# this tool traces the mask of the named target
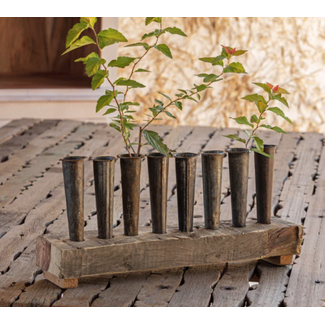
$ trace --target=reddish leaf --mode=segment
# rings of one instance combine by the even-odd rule
[[[236,50],[236,48],[232,49],[234,50],[231,50],[230,54],[234,54],[234,53]]]
[[[274,87],[273,90],[275,92],[277,92],[279,88],[279,85],[278,85]]]
[[[266,83],[270,89],[273,89],[274,86],[271,84],[267,82]]]
[[[227,54],[231,54],[231,49],[228,47],[221,45],[225,50]]]

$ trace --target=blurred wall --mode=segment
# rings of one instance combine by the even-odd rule
[[[220,52],[220,44],[250,50],[236,60],[243,63],[249,75],[228,75],[223,82],[215,83],[213,89],[206,91],[199,104],[186,101],[183,112],[177,111],[177,120],[168,119],[160,123],[224,126],[237,126],[229,117],[252,113],[255,109],[255,105],[239,99],[250,93],[260,92],[260,88],[252,85],[252,82],[269,82],[275,85],[279,84],[290,92],[287,98],[290,108],[279,105],[294,122],[294,128],[281,118],[273,122],[274,116],[270,113],[267,122],[271,124],[281,126],[288,131],[296,130],[325,132],[324,120],[325,116],[325,71],[324,67],[325,57],[325,18],[163,18],[163,27],[176,26],[182,29],[188,36],[187,38],[166,33],[160,39],[170,47],[173,57],[173,61],[154,49],[139,66],[153,72],[138,74],[136,80],[144,83],[147,87],[130,91],[130,99],[140,101],[142,113],[153,103],[154,98],[162,99],[157,90],[173,96],[178,88],[190,88],[194,82],[198,84],[201,79],[193,75],[203,72],[218,72],[220,68],[198,61],[198,58],[205,56],[217,56]],[[119,19],[119,30],[132,42],[137,42],[145,32],[151,31],[160,25],[153,23],[148,26],[144,26],[144,18],[132,18],[124,17]],[[140,56],[144,48],[124,48],[122,43],[119,47],[119,55]],[[126,76],[121,68],[118,76]]]

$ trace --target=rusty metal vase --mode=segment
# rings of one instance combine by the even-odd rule
[[[220,208],[222,185],[222,177],[223,159],[226,155],[223,151],[217,150],[211,151],[203,151],[201,155],[202,165],[203,194],[204,202],[204,207],[205,229],[217,229],[219,225],[220,221]]]
[[[118,156],[120,159],[121,173],[122,193],[123,209],[124,231],[125,236],[138,236],[139,219],[140,199],[140,186],[141,166],[141,162],[144,156],[143,155],[137,156],[136,154],[132,154],[131,157],[127,154],[123,154]]]
[[[148,169],[149,179],[150,199],[151,213],[152,225],[152,229],[153,233],[161,234],[166,233],[167,213],[167,199],[168,177],[169,161],[169,157],[164,155],[160,153],[152,153],[147,155]]]
[[[233,148],[228,150],[229,167],[230,183],[231,203],[232,209],[232,221],[233,227],[246,227],[247,205],[248,179],[249,165],[249,157],[250,151],[243,148]]]
[[[93,158],[94,182],[96,202],[97,217],[98,229],[98,238],[103,239],[109,239],[113,237],[113,214],[114,192],[114,183],[115,161],[115,157],[109,156],[101,156]]]
[[[274,145],[264,145],[264,152],[273,157],[271,158],[264,156],[254,151],[255,176],[256,188],[257,221],[258,223],[265,224],[271,224],[272,206],[273,180],[274,168],[274,161],[276,146]]]
[[[62,159],[62,164],[64,180],[64,184],[66,200],[67,212],[69,231],[69,237],[71,241],[84,241],[84,162],[87,157],[79,156],[70,156]]]
[[[193,232],[193,220],[194,208],[195,192],[195,188],[196,166],[197,154],[193,153],[180,153],[175,155],[176,172],[177,192],[178,214],[179,230],[183,232]]]

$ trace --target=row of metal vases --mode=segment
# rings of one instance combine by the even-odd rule
[[[102,239],[109,239],[113,237],[113,213],[115,161],[119,157],[121,169],[121,178],[123,209],[124,232],[126,236],[138,236],[140,205],[140,189],[141,162],[146,156],[122,154],[117,157],[105,156],[90,158],[93,162],[95,192],[98,224],[98,237]],[[176,185],[178,212],[178,226],[180,232],[192,232],[195,200],[195,185],[197,160],[198,154],[186,152],[175,154],[173,158],[167,157],[159,153],[151,153],[146,155],[147,159],[149,182],[152,232],[160,234],[166,233],[167,221],[168,183],[169,160],[175,158],[176,176]],[[202,151],[201,156],[203,188],[205,229],[218,229],[220,221],[220,210],[222,187],[223,158],[228,154],[229,163],[230,189],[232,212],[232,226],[237,227],[246,227],[249,162],[250,151],[242,148],[231,148],[226,152],[217,150],[213,151]],[[70,156],[62,159],[70,241],[84,241],[84,162],[87,157]],[[269,158],[254,151],[256,193],[257,223],[271,224],[272,195],[275,145],[265,145],[263,150],[273,158]]]

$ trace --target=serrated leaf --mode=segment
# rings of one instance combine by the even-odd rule
[[[134,80],[127,80],[123,79],[125,80],[120,80],[115,83],[116,85],[123,86],[127,86],[133,88],[143,88],[146,86]]]
[[[145,24],[146,26],[153,22],[161,23],[161,17],[146,17],[145,22]]]
[[[124,68],[128,66],[133,62],[134,62],[135,58],[122,56],[120,57],[119,57],[115,60],[110,61],[108,65],[108,67],[113,67]]]
[[[135,72],[151,72],[151,71],[144,69],[140,69],[142,68],[135,70]]]
[[[238,141],[242,143],[246,144],[246,141],[238,136],[239,135],[231,134],[229,135],[223,136],[231,139],[232,139],[236,141]]]
[[[245,69],[244,68],[241,63],[237,62],[233,62],[231,63],[224,69],[224,73],[246,73]]]
[[[256,152],[269,158],[273,158],[273,157],[267,154],[263,151],[261,151],[256,148],[252,148],[249,150]]]
[[[251,127],[252,128],[254,128],[254,125],[249,122],[245,116],[239,116],[241,117],[234,118],[230,117],[230,118],[235,120],[237,122],[235,123],[247,125]]]
[[[113,99],[114,98],[113,93],[105,95],[104,95],[99,98],[97,102],[96,108],[96,112],[100,111],[103,107],[109,105]]]
[[[182,103],[180,101],[176,101],[175,104],[178,109],[182,110]]]
[[[169,100],[172,101],[170,97],[167,95],[159,91],[157,92]]]
[[[264,97],[260,95],[256,94],[250,94],[252,95],[248,95],[242,98],[242,99],[246,100],[250,102],[261,102],[265,104],[267,104],[267,103]]]
[[[107,76],[107,72],[104,70],[98,70],[94,75],[92,79],[91,86],[92,89],[94,90],[98,88],[103,83],[106,76]]]
[[[86,64],[89,58],[99,58],[98,54],[94,52],[93,52],[88,55],[88,56],[76,59],[74,62],[84,62],[82,63]]]
[[[287,117],[286,117],[284,113],[280,108],[276,107],[271,107],[266,110],[271,111],[277,115],[281,117],[287,121],[292,125],[293,125],[293,122]]]
[[[106,115],[110,114],[117,111],[117,109],[111,108],[110,109],[106,109],[108,110],[103,114],[103,116]]]
[[[177,118],[168,111],[166,111],[164,110],[163,112],[170,117],[175,119]]]
[[[88,76],[91,76],[95,74],[99,69],[102,64],[105,64],[106,60],[98,57],[92,57],[88,59],[86,65],[86,72]]]
[[[263,127],[274,131],[279,133],[283,133],[286,134],[286,132],[282,129],[281,128],[276,126],[274,127],[273,127],[269,125],[262,124],[260,127]]]
[[[264,150],[264,143],[262,139],[256,136],[251,137],[253,138],[257,149],[259,150],[257,151],[263,152]]]
[[[219,66],[223,66],[223,62],[222,60],[218,61],[214,60],[217,58],[213,57],[202,57],[204,58],[199,58],[199,60],[207,63],[211,63],[213,67],[214,66],[219,65]]]
[[[66,48],[70,47],[79,37],[82,32],[87,29],[88,29],[89,25],[88,22],[81,21],[81,22],[74,25],[69,31],[66,38]]]
[[[92,44],[96,44],[94,40],[87,36],[83,36],[83,37],[77,40],[63,53],[60,55],[64,55],[69,52],[78,48],[88,45]]]
[[[169,48],[166,44],[160,44],[155,46],[154,46],[157,50],[161,52],[165,55],[170,58],[172,58],[172,56],[171,52]]]
[[[286,99],[279,94],[280,95],[275,95],[274,94],[273,99],[277,100],[286,106],[289,107],[289,106]]]
[[[231,55],[236,56],[240,56],[247,52],[247,50],[237,50]]]
[[[176,27],[168,27],[164,29],[164,31],[169,33],[171,34],[175,34],[186,37],[188,36],[180,29]]]
[[[275,91],[275,93],[286,94],[290,94],[288,91],[283,88],[279,87],[277,91]]]
[[[270,94],[271,92],[271,90],[267,84],[261,83],[252,83],[260,87],[265,91]]]
[[[80,22],[85,22],[89,24],[92,28],[94,28],[96,21],[97,23],[97,18],[95,17],[81,17],[80,20]]]
[[[110,28],[106,30],[103,30],[97,34],[98,38],[99,45],[101,49],[105,48],[105,47],[116,43],[123,42],[128,42],[124,35],[115,29],[111,28]]]
[[[148,43],[144,42],[138,42],[136,43],[131,44],[124,46],[127,47],[134,47],[141,46],[145,48],[145,50],[148,50],[150,46],[149,45]]]
[[[251,118],[251,120],[250,118],[251,123],[257,123],[258,121],[258,117],[254,114]]]
[[[144,130],[143,133],[144,136],[148,143],[154,148],[161,153],[166,156],[172,156],[169,149],[165,143],[164,145],[162,138],[156,132],[148,130]]]

